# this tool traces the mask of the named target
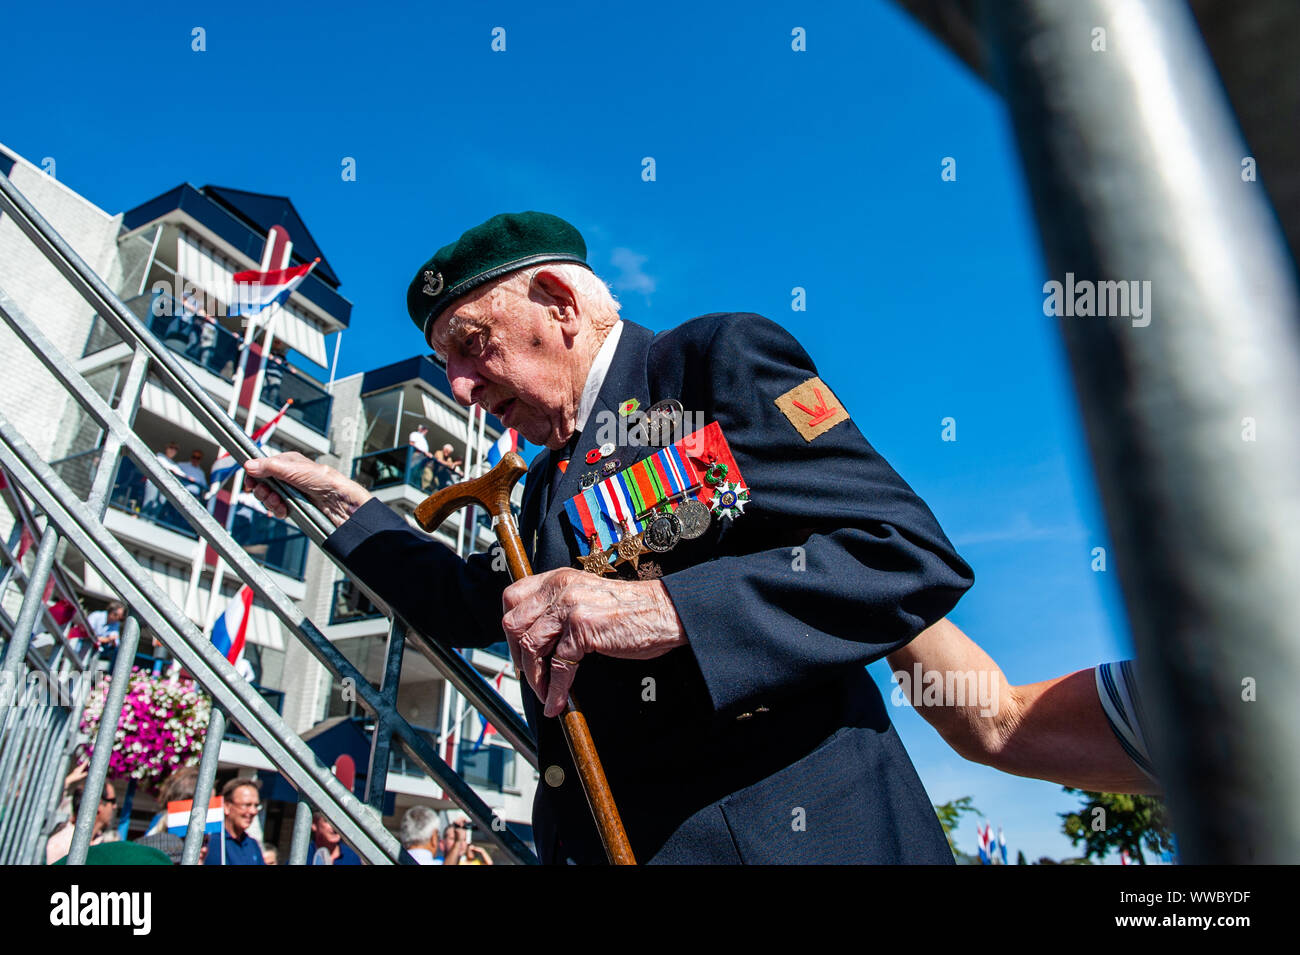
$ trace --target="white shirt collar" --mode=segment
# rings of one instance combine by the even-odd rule
[[[618,320],[610,330],[594,360],[585,383],[581,397],[575,427],[575,432],[582,432],[585,428],[612,362],[622,330],[622,320]]]

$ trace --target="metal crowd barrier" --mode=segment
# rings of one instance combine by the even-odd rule
[[[196,863],[226,717],[232,717],[301,795],[290,856],[291,865],[305,861],[311,803],[321,809],[367,862],[411,861],[378,818],[386,787],[390,751],[395,743],[443,789],[511,860],[535,865],[537,858],[440,756],[430,735],[407,722],[396,710],[398,680],[407,637],[532,766],[537,766],[535,743],[523,719],[461,655],[396,618],[367,582],[342,569],[391,620],[383,684],[376,690],[226,532],[163,467],[130,427],[147,372],[155,373],[216,440],[242,462],[260,452],[242,430],[200,388],[180,362],[106,286],[4,176],[0,174],[0,207],[135,353],[117,409],[111,408],[1,289],[0,316],[107,435],[88,500],[84,503],[0,416],[0,463],[54,528],[43,537],[0,672],[13,678],[0,685],[0,728],[11,705],[44,588],[60,538],[68,541],[214,698],[213,714],[203,749],[183,862]],[[355,685],[358,702],[376,718],[364,802],[346,790],[274,711],[241,677],[103,526],[102,519],[120,454],[125,453],[255,594],[334,675]],[[134,616],[124,623],[110,694],[99,732],[114,733],[140,629]],[[296,491],[281,486],[293,522],[319,546],[333,529],[328,520]],[[78,817],[68,862],[84,862],[96,806],[86,799]],[[96,747],[87,778],[87,791],[95,797],[103,792],[110,748]]]

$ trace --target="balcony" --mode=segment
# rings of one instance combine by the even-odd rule
[[[374,490],[405,484],[427,494],[460,480],[450,469],[409,445],[405,445],[364,454],[353,461],[352,478],[369,489]]]
[[[150,330],[169,349],[227,382],[233,382],[243,346],[241,338],[214,319],[198,316],[164,293],[149,293],[124,301],[127,306]],[[332,402],[331,395],[288,363],[283,361],[281,375],[268,375],[261,396],[261,403],[277,410],[290,398],[294,401],[285,414],[321,435],[327,436]],[[93,355],[122,341],[108,323],[96,314],[82,356]],[[246,380],[251,381],[259,368],[256,357],[245,369]]]
[[[231,532],[233,537],[251,557],[267,568],[298,580],[303,580],[308,546],[308,538],[291,524],[257,512],[244,505],[237,508]],[[198,536],[185,519],[165,498],[128,457],[122,457],[109,500],[109,507],[196,541]],[[79,497],[87,497],[100,452],[96,449],[55,462],[52,466]],[[183,482],[185,487],[198,498],[205,489],[196,483]],[[225,507],[218,504],[218,520]]]
[[[329,625],[336,625],[380,618],[384,615],[355,585],[349,578],[343,578],[335,583],[330,608]]]

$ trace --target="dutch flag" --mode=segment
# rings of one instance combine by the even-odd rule
[[[233,300],[228,309],[230,315],[256,316],[271,305],[283,305],[296,289],[320,261],[319,257],[310,263],[290,268],[261,272],[250,270],[237,273],[233,276]]]
[[[239,465],[226,449],[220,448],[209,474],[210,487],[204,499],[208,499],[215,495],[226,479],[238,469]],[[276,427],[293,401],[291,397],[277,414],[253,433],[252,440],[259,450],[263,450],[265,444],[273,434]]]
[[[243,585],[233,597],[224,613],[214,623],[211,634],[211,641],[232,665],[236,665],[243,655],[254,596],[253,592],[249,586]]]
[[[1008,856],[1007,847],[1004,836],[1003,831],[1001,826],[999,826],[997,836],[997,843],[1003,865],[1008,864]]]
[[[977,826],[977,831],[979,839],[978,846],[978,853],[982,864],[988,865],[992,863],[991,848],[992,837],[991,824],[986,826]]]
[[[507,428],[493,446],[489,449],[487,459],[490,466],[494,466],[508,453],[521,451],[525,443],[516,430],[512,428]]]
[[[482,747],[487,737],[496,734],[497,730],[488,720],[485,714],[478,713],[481,724],[481,729],[480,734],[474,746],[474,752],[478,752]],[[495,679],[495,689],[500,696],[501,681],[506,669],[502,669],[497,675]]]
[[[192,799],[174,802],[169,802],[166,807],[167,813],[167,831],[180,838],[184,838],[187,832],[192,804]],[[204,832],[210,834],[219,833],[223,826],[224,817],[223,800],[222,796],[214,796],[210,801],[205,821]]]

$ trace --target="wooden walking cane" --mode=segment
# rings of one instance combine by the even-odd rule
[[[533,573],[510,507],[510,494],[514,485],[528,468],[518,453],[510,452],[486,475],[444,488],[425,499],[416,509],[415,516],[420,526],[431,533],[454,512],[473,503],[484,507],[491,516],[497,538],[504,551],[512,580],[519,580]],[[635,865],[635,859],[584,716],[571,695],[560,718],[562,729],[595,821],[609,862],[615,865]]]

